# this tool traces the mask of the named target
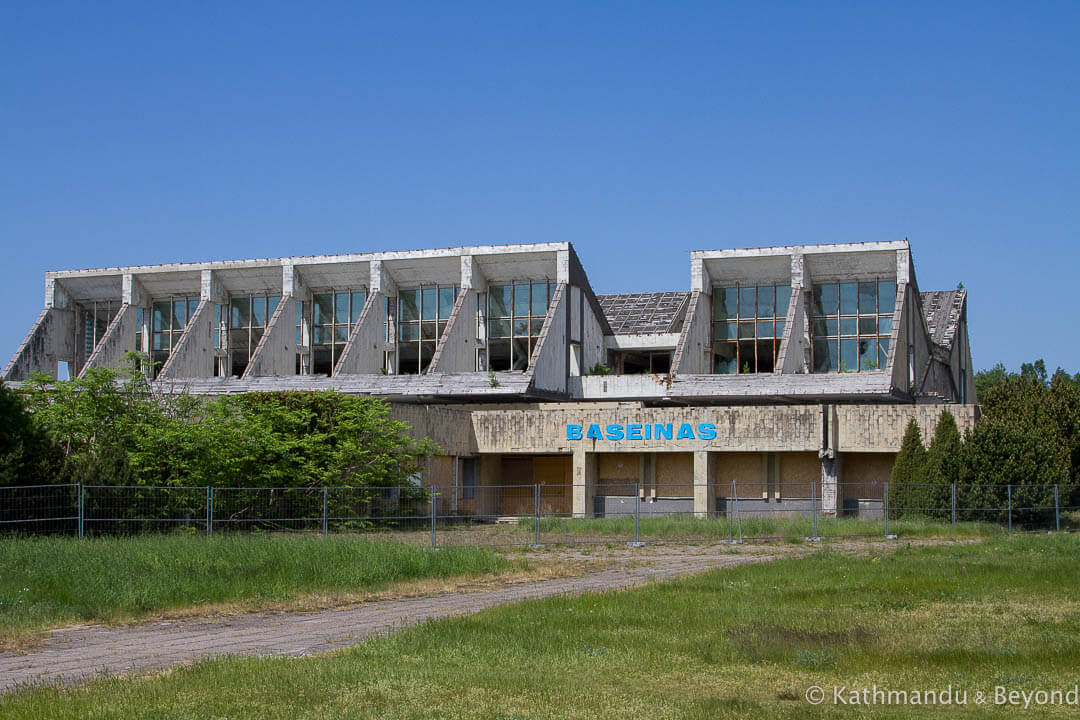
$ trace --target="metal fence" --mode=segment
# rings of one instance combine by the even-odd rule
[[[1000,485],[994,484],[900,485],[885,483],[803,483],[647,484],[627,480],[588,485],[530,484],[441,488],[416,486],[376,487],[237,488],[59,485],[0,487],[0,534],[64,534],[78,537],[166,532],[206,535],[237,532],[361,533],[432,545],[534,545],[576,543],[737,542],[760,539],[817,539],[833,537],[883,537],[955,531],[1064,532],[1080,529],[1080,485]]]

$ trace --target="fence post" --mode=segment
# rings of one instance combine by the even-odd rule
[[[957,488],[956,483],[951,483],[951,518],[952,526],[955,528],[957,524]]]
[[[77,534],[80,539],[84,537],[85,498],[84,493],[84,487],[80,482],[77,486],[77,514],[78,518],[77,523]]]
[[[1011,535],[1012,531],[1012,487],[1010,483],[1007,487],[1008,501],[1008,531]]]
[[[738,536],[737,544],[742,544],[743,540],[743,537],[741,525],[741,514],[737,492],[736,480],[733,480],[733,486],[735,506],[735,512],[737,524]]]
[[[1060,515],[1059,492],[1059,487],[1057,483],[1054,487],[1055,515],[1055,531],[1060,533]]]
[[[885,540],[890,539],[889,526],[889,481],[885,481],[884,484],[883,505],[884,525]]]
[[[436,497],[436,490],[433,486],[430,490],[431,523],[431,546],[433,550],[437,549],[437,533],[436,526],[437,520]]]
[[[811,503],[812,525],[812,530],[810,538],[812,540],[818,540],[817,525],[817,498],[816,485],[811,483]]]
[[[534,538],[533,547],[538,548],[541,546],[540,539],[541,531],[540,524],[541,502],[541,485],[538,483],[534,485]]]
[[[322,503],[322,535],[324,538],[328,536],[328,490],[327,486],[323,486]]]
[[[726,517],[729,527],[729,544],[734,544],[734,525],[735,515],[733,503],[737,503],[736,489],[735,480],[733,480],[731,486],[731,494],[728,500],[725,504],[725,511]]]
[[[213,534],[213,488],[207,485],[206,490],[206,533],[208,537]]]
[[[639,526],[640,520],[641,484],[639,480],[636,484],[635,497],[634,528],[634,536],[632,541],[627,544],[631,547],[642,547],[646,544],[640,540],[640,528]]]

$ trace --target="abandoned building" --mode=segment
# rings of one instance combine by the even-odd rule
[[[964,291],[920,292],[908,241],[696,251],[691,256],[688,291],[596,295],[570,243],[493,246],[47,272],[44,308],[2,376],[5,382],[23,381],[35,370],[55,375],[63,362],[72,378],[96,367],[120,367],[133,350],[146,357],[145,370],[160,391],[202,395],[288,389],[328,389],[385,398],[416,433],[433,437],[447,454],[430,460],[425,481],[439,487],[448,512],[500,515],[531,509],[538,483],[545,511],[581,516],[608,513],[636,496],[652,512],[714,513],[734,496],[766,508],[795,508],[813,496],[825,512],[855,512],[880,500],[907,422],[913,416],[931,434],[942,410],[948,407],[963,432],[977,416]]]

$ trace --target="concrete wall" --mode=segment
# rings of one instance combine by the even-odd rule
[[[530,371],[533,376],[533,386],[540,390],[565,394],[567,387],[569,352],[568,324],[569,320],[569,294],[566,285],[557,285],[538,342],[530,361]]]
[[[710,351],[709,362],[705,362],[705,350],[711,350],[711,294],[695,291],[691,295],[679,341],[673,359],[672,371],[677,374],[707,374],[712,372]]]
[[[199,303],[195,312],[189,320],[178,343],[171,351],[168,359],[161,369],[158,378],[162,380],[178,378],[207,377],[213,376],[215,359],[213,338],[214,322],[214,312],[213,303],[204,298]]]
[[[135,341],[137,330],[137,318],[138,308],[124,303],[113,320],[101,340],[78,375],[83,378],[87,370],[98,367],[119,368],[124,364],[125,358],[127,352],[136,350]]]
[[[606,364],[606,359],[604,347],[604,338],[605,334],[604,327],[594,305],[587,300],[591,292],[583,292],[582,311],[582,366],[584,374],[588,372],[598,363]]]
[[[438,405],[421,405],[401,403],[393,403],[390,412],[392,419],[407,423],[412,429],[410,434],[417,438],[429,437],[439,444],[445,455],[469,456],[474,454],[474,445],[469,411]]]
[[[821,479],[821,462],[816,453],[782,453],[777,455],[779,463],[781,497],[811,497],[811,487],[819,484]]]
[[[715,480],[717,494],[726,497],[732,497],[731,487],[734,480],[738,498],[761,498],[766,488],[762,471],[762,454],[755,452],[726,452],[713,454],[716,469]]]
[[[380,374],[382,369],[382,350],[385,346],[385,295],[378,293],[369,293],[357,322],[353,328],[348,342],[334,370],[334,375],[349,374]]]
[[[244,377],[269,376],[291,376],[296,374],[296,298],[287,295],[282,298],[270,320],[244,372]]]
[[[693,453],[656,453],[654,457],[655,467],[655,497],[693,497],[694,468],[694,458]]]
[[[845,500],[852,498],[866,498],[879,499],[883,497],[884,485],[889,481],[895,458],[894,453],[843,453],[842,458],[842,472],[840,486],[840,497]]]
[[[47,307],[41,313],[14,356],[5,369],[1,379],[8,381],[27,380],[31,372],[42,372],[56,377],[59,361],[72,361],[75,355],[74,322],[74,312],[68,308]]]
[[[935,432],[940,415],[946,409],[954,415],[961,434],[973,427],[978,415],[978,407],[974,405],[909,404],[879,405],[835,405],[838,424],[838,450],[842,452],[897,452],[901,446],[903,434],[910,419],[914,417],[919,424],[924,438],[928,442]]]
[[[476,313],[477,293],[471,289],[463,289],[459,294],[428,371],[429,374],[438,373],[470,372],[476,369],[475,353],[479,346],[476,340]]]

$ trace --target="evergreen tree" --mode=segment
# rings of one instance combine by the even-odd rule
[[[895,518],[922,514],[922,508],[926,507],[928,494],[924,485],[927,452],[922,440],[922,433],[916,420],[912,418],[906,427],[900,452],[896,456],[890,480],[889,495],[889,506],[890,517]]]

